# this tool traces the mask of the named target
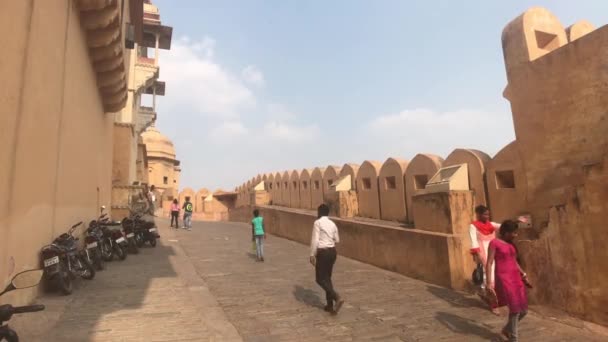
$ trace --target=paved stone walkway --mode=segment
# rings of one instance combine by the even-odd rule
[[[345,258],[339,258],[334,271],[334,283],[348,302],[336,318],[322,311],[325,296],[314,282],[313,268],[308,262],[308,247],[295,242],[270,236],[265,242],[266,263],[257,263],[251,251],[250,229],[247,225],[235,223],[196,223],[193,232],[179,232],[180,243],[203,279],[245,341],[489,341],[497,338],[497,333],[504,324],[505,318],[493,316],[481,306],[478,299],[412,279]],[[584,330],[542,319],[531,313],[521,324],[520,341],[607,341],[606,336],[596,336]]]
[[[188,260],[175,237],[175,232],[166,228],[167,224],[161,224],[161,240],[155,249],[147,245],[141,249],[138,255],[129,255],[125,261],[114,261],[106,263],[107,269],[97,273],[93,281],[78,280],[76,289],[70,297],[57,294],[45,294],[38,302],[46,305],[46,310],[38,313],[17,316],[10,322],[24,341],[126,341],[242,341],[234,326],[228,322],[224,313]]]
[[[345,258],[338,258],[334,279],[337,288],[348,301],[338,317],[334,317],[322,311],[324,295],[314,281],[313,269],[308,263],[308,247],[291,241],[270,236],[266,242],[266,263],[257,263],[251,250],[250,229],[247,225],[235,223],[209,223],[195,222],[193,231],[161,229],[161,243],[155,248],[143,248],[140,255],[130,255],[125,262],[114,261],[91,282],[81,281],[72,296],[46,295],[38,301],[48,306],[46,311],[17,317],[10,322],[22,336],[22,341],[345,341],[494,341],[505,317],[495,317],[482,308],[477,299],[389,272]],[[521,341],[606,341],[606,336],[593,335],[588,331],[546,320],[531,313],[521,324]],[[169,224],[161,220],[161,227]]]

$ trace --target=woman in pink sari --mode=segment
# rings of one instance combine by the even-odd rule
[[[470,251],[473,256],[475,263],[483,265],[484,271],[486,268],[486,264],[488,252],[488,247],[491,241],[495,239],[495,231],[499,228],[500,224],[490,221],[490,213],[488,208],[482,205],[475,207],[476,219],[470,226],[469,231],[471,242],[471,247]],[[498,310],[495,302],[488,300],[487,291],[485,285],[486,281],[491,288],[494,288],[494,267],[489,271],[484,273],[484,281],[481,286],[481,290],[478,294],[489,306],[491,310],[494,314],[499,315]]]
[[[527,314],[528,306],[527,296],[525,286],[531,287],[526,274],[517,262],[517,252],[512,242],[517,236],[518,223],[507,219],[500,227],[498,238],[491,241],[489,245],[486,272],[490,273],[493,266],[495,265],[495,284],[494,288],[491,287],[490,280],[486,281],[488,290],[496,300],[498,306],[508,306],[509,310],[509,316],[506,326],[502,329],[502,333],[510,341],[518,341],[518,322]]]

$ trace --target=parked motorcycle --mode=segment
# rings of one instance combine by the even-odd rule
[[[110,247],[105,249],[110,251],[108,253],[104,253],[103,257],[105,261],[111,261],[114,255],[121,261],[126,259],[127,255],[126,251],[128,247],[128,243],[121,230],[116,228],[112,229],[111,226],[121,225],[110,221],[104,214],[99,221],[100,228],[102,232],[102,243]]]
[[[14,342],[18,342],[19,338],[16,332],[9,327],[8,324],[3,324],[11,319],[13,314],[17,314],[41,311],[45,309],[45,305],[33,305],[14,307],[8,303],[4,305],[0,305],[0,341]],[[14,276],[10,283],[0,294],[0,296],[11,291],[21,289],[30,288],[38,285],[43,274],[43,270],[29,270],[18,273]]]
[[[103,238],[103,232],[100,225],[99,225],[98,221],[94,220],[89,223],[86,234],[85,239],[85,251],[87,258],[91,264],[93,264],[98,271],[104,269],[104,261],[108,254],[111,258],[111,246]]]
[[[131,221],[127,219],[127,221],[124,220],[121,222],[122,224],[123,231],[127,240],[128,244],[128,250],[130,253],[137,254],[139,253],[139,250],[135,236],[135,228]]]
[[[131,217],[123,219],[123,222],[132,226],[135,232],[135,237],[137,246],[141,248],[147,241],[153,247],[155,247],[157,243],[157,238],[161,238],[160,237],[157,232],[157,228],[154,222],[143,220],[140,214],[131,213]]]
[[[44,275],[46,280],[54,283],[60,289],[63,294],[68,295],[72,293],[73,289],[73,279],[79,276],[90,281],[95,275],[95,270],[88,260],[84,252],[78,251],[77,244],[78,239],[72,235],[76,228],[83,224],[80,222],[71,227],[68,233],[64,233],[54,240],[53,243],[42,248],[42,256],[44,268]]]

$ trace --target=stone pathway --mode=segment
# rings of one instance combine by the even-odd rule
[[[114,261],[106,263],[107,269],[97,273],[93,281],[78,280],[77,287],[71,296],[62,296],[58,294],[45,294],[38,302],[46,305],[46,310],[39,313],[15,316],[11,323],[23,341],[185,341],[242,341],[237,331],[229,322],[202,280],[197,274],[175,238],[175,232],[166,228],[167,224],[161,224],[161,240],[155,249],[146,244],[137,255],[129,255],[125,261]]]
[[[505,316],[495,317],[483,308],[478,299],[345,258],[339,258],[334,271],[335,288],[347,299],[347,303],[336,318],[322,311],[325,296],[314,282],[313,268],[308,262],[308,247],[295,242],[270,236],[265,242],[266,263],[257,263],[251,250],[250,229],[247,225],[236,223],[196,223],[192,232],[182,231],[178,233],[182,247],[207,285],[245,341],[490,341],[497,338],[497,333],[504,324]],[[608,337],[594,335],[588,331],[542,319],[531,313],[521,324],[520,341],[606,341]]]
[[[162,240],[156,248],[142,248],[140,255],[130,255],[125,262],[114,261],[92,281],[80,281],[73,295],[68,297],[46,294],[38,301],[48,307],[46,311],[17,317],[10,322],[24,341],[343,341],[493,341],[506,318],[489,315],[477,299],[344,258],[339,258],[335,270],[334,280],[337,288],[348,301],[337,318],[322,311],[324,296],[314,281],[313,267],[308,264],[308,247],[294,242],[270,236],[266,241],[266,263],[257,263],[251,250],[250,227],[239,223],[211,223],[195,222],[193,231],[167,229],[168,222],[160,220]],[[532,313],[521,324],[521,341],[606,341],[607,337],[592,334],[588,331],[541,318]]]

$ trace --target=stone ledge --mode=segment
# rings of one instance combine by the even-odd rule
[[[399,227],[387,222],[378,222],[360,221],[352,218],[344,219],[331,217],[339,228],[341,242],[338,246],[339,254],[372,265],[431,283],[460,290],[470,290],[469,271],[473,266],[470,258],[466,258],[468,251],[468,241],[466,236]],[[265,221],[268,233],[305,244],[310,244],[312,226],[317,217],[313,211],[272,206],[258,206]],[[230,212],[229,221],[249,222],[253,207],[241,207]]]
[[[124,59],[124,43],[122,33],[119,0],[78,0],[77,4],[80,11],[80,20],[82,28],[86,31],[87,43],[92,66],[96,73],[99,92],[105,112],[116,112],[122,109],[127,101],[127,80]]]

